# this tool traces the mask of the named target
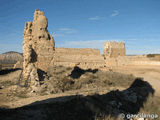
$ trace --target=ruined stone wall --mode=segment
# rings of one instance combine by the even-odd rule
[[[62,54],[67,55],[65,54],[75,55],[79,54],[80,55],[100,55],[100,51],[98,49],[84,48],[55,48],[57,54],[58,53]]]
[[[53,60],[54,53],[55,49],[55,44],[53,38],[49,33],[47,29],[48,25],[48,21],[46,17],[45,18],[44,13],[39,10],[35,10],[33,22],[27,22],[25,25],[23,36],[23,54],[24,58],[23,67],[23,81],[21,81],[23,85],[27,80],[30,84],[28,85],[30,86],[32,91],[36,91],[40,90],[38,88],[40,85],[39,81],[40,79],[38,75],[38,71],[46,72],[48,68]]]
[[[155,61],[151,60],[145,56],[141,55],[137,56],[120,56],[116,58],[108,58],[105,60],[106,66],[116,66],[114,67],[119,66],[134,66],[139,65],[137,66],[142,65],[160,65],[160,61]]]
[[[154,61],[150,59],[145,56],[141,55],[137,56],[125,56],[125,43],[121,42],[105,42],[104,45],[104,50],[105,62],[106,66],[128,66],[132,65],[130,66],[139,65],[160,65],[160,61]]]
[[[125,56],[125,43],[123,42],[105,42],[104,45],[104,51],[103,52],[105,57],[115,58],[119,56]]]
[[[99,50],[95,49],[85,48],[57,48],[55,49],[54,64],[57,65],[70,66],[74,66],[76,65],[80,67],[85,69],[90,68],[98,68],[103,67],[105,63],[104,64],[104,59],[102,55],[101,55]]]
[[[87,69],[104,68],[104,66],[115,66],[132,65],[139,64],[137,65],[147,64],[151,64],[149,60],[143,56],[141,57],[125,56],[125,43],[121,42],[105,42],[104,45],[104,56],[101,55],[99,50],[95,49],[85,48],[55,48],[54,38],[50,35],[47,29],[48,25],[48,21],[43,12],[36,10],[34,14],[34,18],[33,22],[26,22],[23,37],[24,37],[23,44],[23,54],[24,58],[23,67],[24,70],[23,75],[26,76],[38,76],[37,74],[37,70],[41,70],[42,71],[47,72],[47,70],[50,66],[59,65],[68,66],[75,67],[73,66],[78,66],[84,69]],[[160,64],[158,63],[154,63],[152,61],[152,64]],[[35,75],[31,75],[32,72]]]
[[[34,64],[36,68],[37,68],[43,71],[47,71],[47,68],[50,64],[53,58],[55,46],[54,40],[52,36],[49,33],[47,29],[48,25],[48,21],[46,17],[45,18],[44,13],[39,10],[35,10],[34,17],[34,18],[33,22],[27,22],[25,25],[25,27],[23,37],[24,38],[23,42],[23,46],[24,64],[24,68],[30,63]]]

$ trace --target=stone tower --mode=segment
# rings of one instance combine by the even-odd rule
[[[47,29],[48,25],[48,21],[46,17],[45,18],[44,13],[39,10],[35,10],[33,22],[26,22],[23,35],[23,54],[24,58],[23,67],[23,76],[26,78],[33,76],[35,77],[32,77],[38,81],[38,77],[37,70],[38,70],[46,72],[50,64],[53,59],[55,48],[55,43],[53,38],[49,33]],[[30,74],[32,73],[33,75]]]
[[[119,56],[125,56],[125,43],[123,42],[105,42],[104,45],[104,51],[103,52],[105,57],[115,58]]]
[[[47,29],[48,25],[48,21],[46,17],[45,18],[44,13],[39,10],[35,10],[34,17],[34,18],[33,22],[27,22],[25,25],[25,27],[23,37],[23,46],[24,64],[24,68],[26,64],[30,63],[30,62],[34,64],[36,68],[41,70],[45,72],[50,64],[50,63],[53,58],[54,53],[55,49],[55,43],[53,38],[49,33]],[[30,60],[27,60],[29,56],[31,57]],[[31,49],[28,49],[29,48]]]

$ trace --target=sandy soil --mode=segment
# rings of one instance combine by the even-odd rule
[[[90,89],[80,90],[68,91],[64,93],[60,93],[48,95],[40,96],[35,96],[27,98],[22,98],[18,100],[14,101],[6,101],[8,100],[6,96],[5,97],[5,93],[7,93],[7,90],[5,89],[2,91],[0,92],[3,93],[3,97],[1,94],[0,99],[1,99],[0,102],[0,106],[3,106],[9,108],[14,108],[21,107],[25,105],[30,105],[28,104],[34,103],[39,104],[36,102],[46,100],[48,100],[44,103],[49,103],[51,102],[47,99],[54,98],[55,98],[54,101],[52,99],[52,102],[61,101],[60,100],[64,101],[68,100],[67,98],[63,99],[55,99],[58,98],[65,96],[69,96],[82,95],[82,96],[93,95],[96,93],[100,94],[100,95],[108,92],[112,90],[117,90],[115,89],[123,90],[126,88],[119,87],[117,88],[113,87],[108,89],[103,88],[97,89],[99,90],[95,89]]]
[[[125,66],[123,67],[119,67],[113,68],[113,71],[119,72],[127,74],[132,74],[137,77],[142,77],[144,80],[149,82],[155,90],[155,94],[156,96],[160,96],[160,86],[159,88],[160,84],[160,66]]]
[[[1,89],[0,92],[0,106],[5,106],[11,108],[21,107],[22,106],[33,103],[37,101],[40,101],[51,98],[55,98],[63,96],[80,95],[85,95],[83,96],[90,94],[95,94],[95,91],[101,94],[108,92],[111,90],[120,89],[118,90],[123,90],[126,88],[111,88],[107,89],[101,89],[97,90],[92,89],[77,91],[70,91],[63,93],[48,95],[42,96],[38,96],[27,98],[23,98],[18,100],[14,102],[7,101],[6,94],[7,96],[8,89]],[[160,96],[160,89],[159,84],[160,86],[160,66],[125,66],[123,67],[119,67],[113,68],[111,69],[115,72],[119,72],[127,74],[132,74],[137,77],[143,77],[145,81],[148,81],[152,86],[155,90],[155,94],[156,96]],[[17,73],[12,73],[8,76],[3,76],[3,78],[7,79],[7,77],[11,77],[11,76],[16,78],[20,73],[20,71],[15,72]],[[49,102],[48,100],[47,102]]]

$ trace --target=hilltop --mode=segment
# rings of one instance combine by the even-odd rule
[[[18,52],[12,51],[8,51],[10,52],[7,52],[0,54],[0,63],[3,64],[12,64],[17,62],[18,61],[23,61],[23,54]]]

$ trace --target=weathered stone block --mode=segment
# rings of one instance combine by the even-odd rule
[[[113,58],[120,56],[125,56],[125,43],[123,42],[105,42],[104,45],[104,51],[103,52],[105,57],[115,57]]]

